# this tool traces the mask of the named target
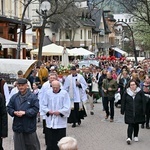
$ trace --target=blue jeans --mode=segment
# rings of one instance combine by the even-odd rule
[[[110,118],[113,119],[114,117],[114,102],[115,98],[113,97],[104,97],[104,102],[103,103],[106,114],[108,117],[110,114]],[[110,112],[109,109],[109,103],[110,105]]]

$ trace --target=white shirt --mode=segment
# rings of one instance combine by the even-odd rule
[[[10,98],[9,93],[10,95],[9,91],[8,84],[6,83],[5,82],[3,88],[6,101],[6,105],[7,105],[9,101],[9,96]]]

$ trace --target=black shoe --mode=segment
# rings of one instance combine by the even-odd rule
[[[38,122],[40,122],[40,118],[38,118]]]
[[[144,129],[144,124],[143,125],[142,123],[141,128]]]
[[[76,124],[74,124],[73,123],[72,128],[75,128],[76,126]]]
[[[118,104],[116,102],[115,104],[116,108],[118,108]]]
[[[146,125],[146,129],[150,129],[149,125]]]
[[[90,112],[91,115],[94,115],[94,112]]]
[[[81,119],[79,122],[78,120],[78,125],[82,124],[81,123]]]

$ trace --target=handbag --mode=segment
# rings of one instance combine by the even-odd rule
[[[121,98],[121,94],[118,92],[116,93],[115,94],[115,102],[118,102]]]
[[[92,92],[98,92],[99,91],[98,87],[98,83],[94,82],[92,82]]]

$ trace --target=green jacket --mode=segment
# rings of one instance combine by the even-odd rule
[[[108,90],[105,92],[104,93],[104,97],[114,97],[115,94],[118,89],[118,85],[116,80],[112,79],[108,80],[107,78],[103,80],[102,88],[104,92],[104,90]],[[113,89],[111,91],[107,89],[109,88]]]

